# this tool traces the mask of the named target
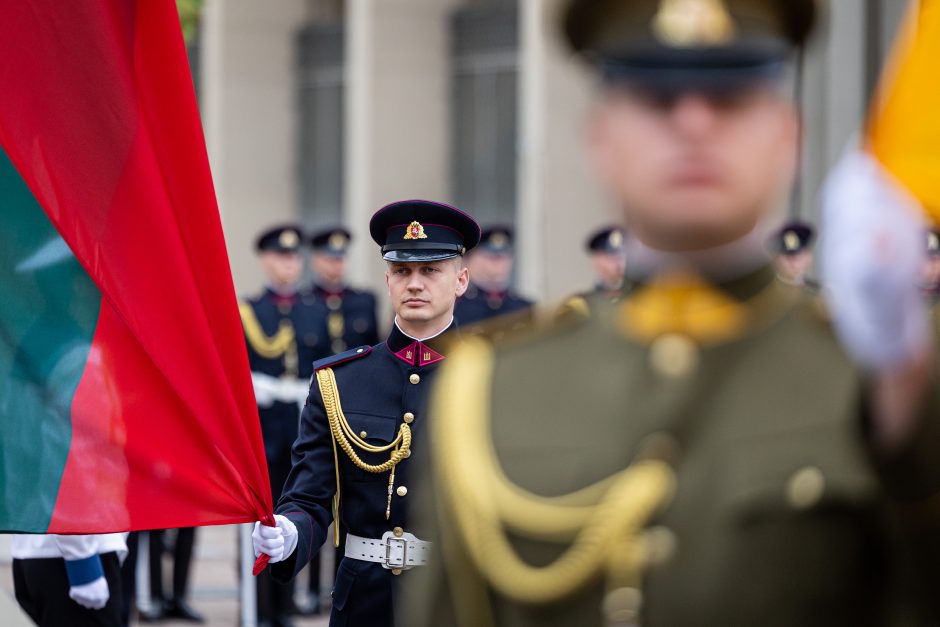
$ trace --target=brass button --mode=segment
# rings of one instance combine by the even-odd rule
[[[699,357],[699,351],[694,341],[685,335],[675,334],[665,334],[653,341],[649,348],[649,361],[654,371],[663,376],[670,378],[679,378],[687,376],[693,372],[698,365]]]
[[[647,530],[644,535],[644,541],[647,563],[651,565],[660,565],[668,562],[675,556],[678,546],[678,539],[675,533],[670,529],[664,526],[657,526]]]
[[[408,412],[404,414],[403,419],[406,424],[410,424],[414,421],[415,417],[413,413],[409,412]]]
[[[821,470],[813,465],[801,469],[792,475],[786,484],[786,495],[788,503],[795,509],[804,510],[811,508],[821,500],[825,490],[825,478]]]
[[[360,432],[360,437],[362,438],[366,438],[367,436],[367,431],[364,430]]]
[[[397,488],[396,492],[399,497],[403,497],[407,495],[408,491],[407,487],[405,486],[401,486]]]
[[[393,530],[393,534],[397,537],[402,537],[402,536],[404,532],[402,528],[400,527],[395,527]]]
[[[611,623],[631,623],[637,618],[642,602],[642,593],[636,588],[625,587],[615,589],[605,595],[603,603],[603,611],[608,622]]]
[[[395,568],[391,570],[391,573],[395,576],[399,576],[403,573],[402,569],[398,568]]]
[[[418,374],[411,374],[409,378],[409,380],[411,384],[416,385],[420,382],[421,378]]]

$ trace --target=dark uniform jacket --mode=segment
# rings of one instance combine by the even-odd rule
[[[415,520],[416,533],[435,543],[434,559],[413,581],[408,627],[493,626],[550,627],[640,623],[646,627],[821,627],[937,624],[940,562],[940,421],[936,396],[909,448],[886,459],[872,444],[865,411],[866,381],[840,349],[818,298],[799,288],[783,285],[769,268],[698,295],[695,315],[682,318],[643,286],[635,286],[623,302],[592,311],[590,318],[572,318],[531,339],[494,347],[480,340],[453,351],[440,376],[430,436],[435,466],[467,444],[440,437],[442,425],[481,421],[489,430],[500,473],[489,473],[481,451],[468,451],[466,468],[449,476],[432,475],[434,489],[422,489]],[[666,490],[632,542],[648,552],[620,554],[613,543],[604,544],[604,555],[621,555],[580,588],[551,602],[527,603],[509,598],[468,557],[474,554],[453,522],[480,510],[468,498],[456,506],[449,495],[498,493],[499,476],[530,493],[588,507],[602,501],[605,493],[589,489],[651,453],[668,463],[675,481],[671,497]],[[553,516],[531,521],[517,510],[516,523],[493,529],[487,517],[474,518],[471,544],[507,533],[516,557],[533,566],[549,565],[575,540],[520,530]],[[519,572],[492,541],[485,562],[497,572]],[[646,556],[633,574],[608,570],[628,565],[628,555]],[[575,569],[568,569],[552,580],[563,589]],[[436,413],[443,398],[451,412]],[[498,477],[480,486],[481,477]]]
[[[498,317],[506,316],[527,317],[534,303],[509,291],[495,293],[485,291],[471,282],[465,293],[457,302],[455,309],[455,316],[462,327],[477,324]]]
[[[314,298],[298,294],[284,296],[267,289],[259,297],[248,299],[241,307],[242,322],[245,328],[250,369],[255,372],[278,378],[286,376],[306,380],[313,374],[312,365],[315,360],[330,355],[323,345],[325,310]],[[276,401],[268,407],[258,407],[274,499],[278,497],[290,467],[290,449],[296,436],[300,409],[297,403]],[[289,325],[293,332],[294,339],[290,346],[275,354],[268,352],[264,345],[276,337],[283,325]]]
[[[410,488],[409,473],[414,458],[403,460],[395,470],[395,489],[392,494],[390,518],[386,519],[389,493],[389,473],[371,474],[354,465],[345,453],[334,446],[318,383],[314,381],[302,415],[300,435],[293,449],[294,464],[276,511],[292,520],[298,529],[299,538],[297,548],[287,560],[273,565],[273,577],[283,581],[294,577],[326,540],[328,527],[333,518],[332,501],[337,492],[335,459],[339,462],[339,523],[343,530],[364,538],[377,539],[397,527],[409,533],[408,510],[415,491],[400,495],[400,488]],[[335,376],[342,410],[353,431],[374,445],[384,445],[394,441],[404,421],[409,424],[413,437],[412,448],[424,435],[426,418],[424,409],[430,385],[443,355],[445,338],[441,336],[420,344],[400,331],[396,324],[385,342],[370,348],[355,349],[317,363],[316,369],[332,368]],[[380,627],[393,625],[393,590],[399,579],[408,579],[415,571],[407,571],[398,578],[379,564],[344,558],[337,571],[330,626]],[[357,452],[367,464],[380,464],[389,459],[389,454]]]
[[[328,290],[315,283],[309,293],[320,302],[327,310],[325,318],[325,331],[323,342],[326,352],[317,358],[340,353],[351,347],[364,346],[371,346],[379,342],[375,295],[370,292],[355,290],[347,287],[337,292]]]

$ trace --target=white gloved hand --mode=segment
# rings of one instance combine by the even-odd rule
[[[823,215],[821,251],[823,281],[837,332],[846,351],[863,367],[880,371],[902,366],[918,356],[930,337],[928,311],[917,284],[925,253],[922,242],[925,225],[918,204],[881,166],[872,156],[857,150],[848,150],[830,176],[823,191]]]
[[[105,607],[108,601],[110,596],[108,583],[104,577],[100,577],[89,583],[70,587],[69,596],[77,603],[88,609],[99,610]]]
[[[287,518],[281,515],[275,515],[276,527],[266,526],[257,521],[252,534],[253,547],[256,557],[263,553],[270,556],[270,564],[282,561],[289,557],[297,547],[298,535],[295,525]]]
[[[279,389],[279,379],[260,373],[252,372],[251,376],[256,402],[259,407],[266,408],[271,406],[276,399]]]
[[[311,383],[301,379],[281,379],[280,400],[284,402],[295,402],[302,411],[308,396]]]

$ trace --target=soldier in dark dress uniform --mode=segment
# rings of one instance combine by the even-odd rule
[[[940,416],[936,396],[933,335],[917,285],[919,226],[912,210],[872,160],[853,152],[833,175],[824,202],[828,233],[821,256],[834,297],[827,307],[815,294],[775,279],[761,226],[782,203],[797,162],[799,119],[784,80],[785,62],[810,32],[816,6],[809,0],[568,0],[565,23],[569,42],[605,79],[589,123],[593,164],[622,207],[631,230],[629,274],[623,301],[595,309],[587,319],[566,320],[534,336],[495,344],[476,337],[453,351],[436,382],[429,424],[430,455],[415,455],[432,467],[430,488],[420,487],[414,531],[435,544],[430,564],[416,575],[408,627],[493,626],[797,627],[937,625],[940,572]]]
[[[293,467],[276,510],[276,528],[257,525],[253,537],[256,552],[270,554],[272,575],[279,581],[289,581],[324,543],[331,521],[347,534],[345,557],[339,567],[333,593],[330,626],[381,627],[394,625],[393,611],[398,588],[423,564],[431,546],[410,532],[408,510],[415,493],[411,484],[412,446],[422,439],[426,426],[425,405],[428,389],[447,353],[445,334],[454,328],[454,303],[467,288],[468,274],[461,257],[479,242],[480,228],[471,217],[457,209],[440,203],[416,200],[393,203],[376,212],[369,229],[388,264],[387,281],[392,305],[396,313],[395,323],[386,341],[373,347],[362,346],[314,364],[316,373],[301,419],[301,431],[293,451]]]
[[[319,359],[344,352],[350,347],[366,345],[371,346],[379,342],[376,299],[373,293],[348,287],[346,280],[346,260],[351,238],[350,232],[342,227],[323,228],[310,236],[311,254],[310,265],[314,275],[314,281],[308,293],[326,308],[325,325],[322,348],[314,357]],[[315,615],[320,613],[320,552],[317,552],[309,567],[308,590],[309,602],[300,610],[303,615]],[[336,549],[336,558],[334,563],[337,568],[343,555],[342,537],[340,544]]]
[[[531,320],[533,302],[518,295],[511,288],[513,261],[513,229],[507,226],[491,226],[483,229],[480,243],[476,250],[468,256],[467,260],[471,281],[466,293],[458,300],[455,315],[464,333],[471,333],[483,323],[499,318],[499,327],[505,330],[520,326]]]
[[[812,246],[815,235],[815,230],[812,225],[802,221],[796,220],[785,224],[770,238],[769,245],[775,257],[774,262],[778,277],[783,281],[795,285],[802,285],[812,289],[819,290],[819,283],[808,276],[813,266],[814,260]]]
[[[626,265],[626,232],[621,226],[606,226],[590,234],[585,243],[585,249],[589,256],[596,280],[593,290],[573,295],[564,301],[558,312],[558,318],[563,319],[570,315],[588,316],[594,303],[617,302],[623,297],[624,274]]]
[[[261,234],[256,241],[256,249],[267,283],[263,293],[239,304],[259,412],[273,498],[279,497],[291,466],[291,447],[297,436],[300,409],[305,399],[313,361],[322,355],[321,348],[326,309],[312,297],[302,295],[297,288],[303,269],[304,236],[298,226],[286,225],[272,228]],[[259,625],[284,627],[292,624],[289,617],[293,609],[293,584],[274,582],[269,573],[263,573],[257,580]]]

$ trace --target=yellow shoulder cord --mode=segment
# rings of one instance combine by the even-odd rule
[[[433,402],[435,420],[431,422],[436,496],[453,522],[450,528],[461,548],[484,580],[499,594],[521,604],[542,604],[559,601],[588,585],[591,581],[604,575],[610,589],[638,586],[642,569],[650,559],[643,529],[674,493],[674,474],[666,463],[651,459],[640,459],[608,479],[572,494],[554,498],[540,497],[512,484],[500,467],[491,438],[488,412],[493,361],[492,348],[480,339],[468,340],[441,371]],[[508,538],[510,534],[526,538],[570,542],[570,546],[555,562],[543,567],[530,566],[519,557]]]
[[[325,368],[316,372],[324,408],[329,424],[333,440],[337,477],[337,494],[335,498],[335,507],[338,513],[339,501],[339,467],[336,449],[337,443],[356,467],[369,473],[378,474],[389,472],[388,500],[385,518],[390,518],[390,510],[396,465],[411,454],[410,448],[412,436],[409,425],[402,422],[397,437],[392,442],[384,446],[371,445],[356,434],[350,426],[342,410],[337,383],[332,368]],[[392,451],[389,460],[381,464],[375,465],[364,462],[353,447],[369,453],[379,453]]]
[[[266,359],[277,359],[292,350],[296,352],[295,331],[290,321],[286,319],[282,320],[276,334],[269,338],[263,330],[252,307],[246,303],[239,303],[239,312],[246,337],[254,350],[262,357]]]

